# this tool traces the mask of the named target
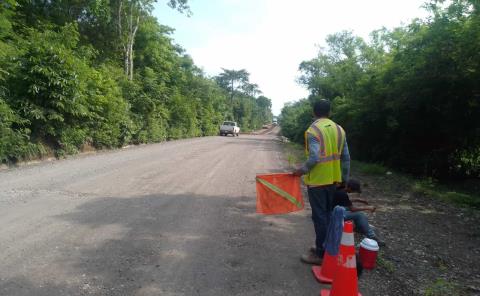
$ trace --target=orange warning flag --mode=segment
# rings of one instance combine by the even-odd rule
[[[257,213],[268,214],[283,214],[301,210],[304,206],[301,190],[300,181],[300,177],[295,176],[291,173],[279,173],[275,174],[257,175],[256,178],[257,204]]]

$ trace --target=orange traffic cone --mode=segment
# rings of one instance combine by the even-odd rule
[[[353,231],[353,223],[350,221],[346,221],[344,225],[344,230],[342,235],[340,249],[338,257],[337,266],[335,273],[331,290],[322,289],[320,295],[323,296],[362,296],[358,292],[356,262]]]
[[[312,271],[316,280],[322,283],[330,284],[333,282],[334,274],[337,268],[337,259],[338,255],[331,255],[326,251],[325,251],[321,266],[312,266]]]

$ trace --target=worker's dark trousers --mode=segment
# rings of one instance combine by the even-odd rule
[[[329,186],[315,187],[309,187],[308,192],[309,200],[312,211],[312,218],[314,226],[316,236],[315,245],[316,243],[317,254],[319,257],[323,257],[324,249],[324,243],[325,239],[333,208],[333,199],[334,193],[336,188],[335,185],[327,185]]]

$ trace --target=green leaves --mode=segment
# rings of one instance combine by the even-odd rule
[[[18,160],[32,158],[30,157],[40,156],[42,149],[36,145],[29,142],[30,130],[24,126],[28,126],[28,121],[25,120],[18,116],[4,100],[0,98],[0,162],[5,163],[13,162]]]
[[[188,4],[188,0],[168,0],[168,5],[172,8],[178,10],[178,11],[183,13],[184,11],[189,17],[192,13]]]
[[[433,1],[429,4],[434,16],[426,20],[414,20],[411,24],[391,30],[381,29],[371,33],[372,40],[368,43],[348,32],[340,32],[327,37],[328,48],[319,52],[317,58],[301,63],[300,68],[302,75],[299,80],[312,92],[309,100],[286,106],[282,111],[281,123],[284,134],[298,142],[303,142],[302,134],[310,119],[312,113],[305,111],[306,106],[320,98],[333,100],[333,118],[346,128],[352,155],[358,159],[383,163],[418,174],[425,174],[443,178],[480,176],[477,160],[480,135],[479,75],[480,63],[480,19],[475,1],[459,1],[447,2]]]
[[[131,143],[145,143],[200,136],[215,135],[221,122],[234,117],[241,123],[243,131],[260,126],[271,119],[271,101],[265,97],[257,97],[260,93],[258,86],[248,81],[248,73],[244,70],[240,71],[242,83],[237,86],[233,106],[226,91],[216,81],[205,76],[181,47],[175,44],[171,37],[173,29],[159,24],[151,14],[154,0],[118,0],[40,1],[18,0],[7,0],[0,3],[0,162],[15,161],[44,154],[47,146],[58,156],[79,152],[86,146],[92,146],[99,149],[120,146]],[[191,14],[186,0],[169,0],[164,3],[181,12]],[[127,68],[136,70],[126,72],[125,53],[128,53]]]

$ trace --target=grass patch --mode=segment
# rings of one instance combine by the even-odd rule
[[[368,163],[357,161],[352,160],[351,163],[352,168],[353,168],[357,171],[363,174],[374,175],[384,175],[388,172],[387,168],[380,164],[372,163]]]
[[[443,279],[438,279],[426,288],[424,296],[460,296],[461,292],[459,288],[455,283],[449,282]]]
[[[398,184],[403,183],[414,192],[423,195],[428,196],[466,208],[476,209],[480,209],[480,195],[476,189],[475,185],[454,183],[450,184],[442,184],[431,178],[418,179],[418,177],[415,177],[404,174],[395,174],[395,178],[391,180],[396,180]],[[383,176],[389,174],[389,169],[379,164],[366,163],[352,160],[351,162],[351,166],[354,171],[367,175],[378,176]]]
[[[412,187],[413,191],[420,194],[437,198],[444,201],[449,202],[456,204],[460,206],[471,208],[480,209],[480,196],[474,193],[464,192],[460,192],[452,190],[452,188],[439,184],[432,180],[424,180],[420,181],[416,181]]]
[[[390,261],[382,257],[381,253],[379,253],[377,259],[377,265],[382,268],[386,270],[387,272],[392,273],[395,271],[395,264]]]
[[[285,150],[285,154],[288,162],[291,167],[295,167],[303,163],[306,159],[305,152],[304,154],[303,146],[296,143],[291,142],[288,142],[284,143]]]

